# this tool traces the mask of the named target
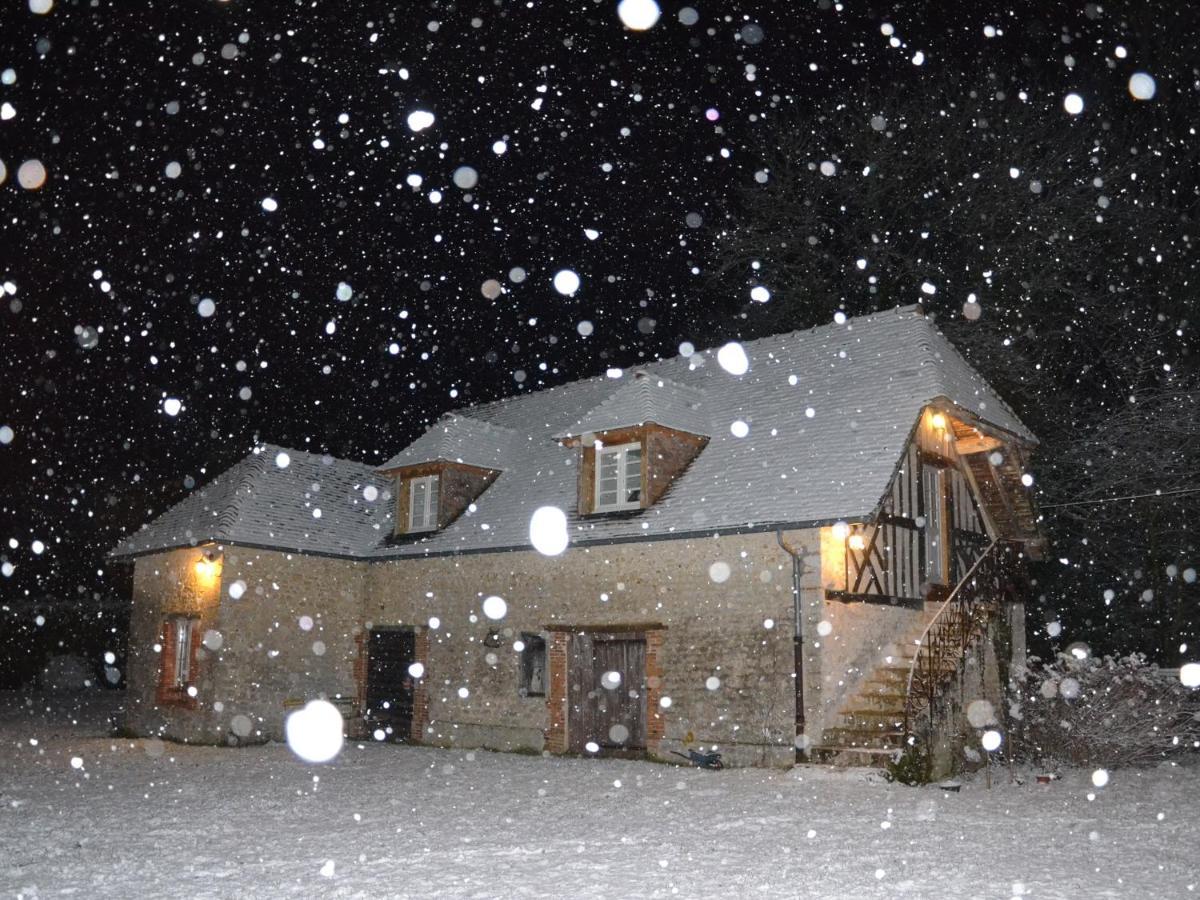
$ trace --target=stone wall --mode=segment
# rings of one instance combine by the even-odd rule
[[[219,743],[282,738],[286,706],[321,696],[361,701],[363,635],[373,626],[413,626],[425,667],[416,732],[429,744],[541,751],[552,725],[546,698],[519,694],[519,654],[512,646],[522,632],[540,633],[555,652],[550,628],[596,629],[637,625],[661,627],[653,694],[671,702],[648,710],[649,737],[658,754],[717,744],[729,764],[790,765],[795,737],[794,617],[791,558],[772,533],[760,534],[572,548],[552,559],[531,551],[365,562],[224,547],[217,582],[198,592],[191,570],[200,550],[177,551],[137,561],[130,675],[134,731]],[[815,529],[786,533],[785,542],[801,556],[806,736],[815,744],[865,665],[903,631],[905,611],[861,604],[826,603],[822,588],[822,533]],[[187,607],[204,617],[195,710],[158,709],[154,694],[159,661],[153,649],[164,614]],[[493,622],[481,610],[485,596],[503,596],[508,613]],[[493,629],[500,646],[484,644]]]
[[[822,729],[837,724],[840,709],[877,667],[898,651],[904,639],[920,628],[927,615],[924,609],[875,603],[826,599],[826,591],[845,590],[845,539],[837,536],[832,526],[820,529],[818,560],[814,560],[817,582],[810,593],[817,597],[808,612],[806,631],[816,663],[805,688],[814,696],[814,703],[806,703],[812,710],[806,732],[808,745],[820,744]]]
[[[202,578],[195,569],[202,550],[190,549],[143,557],[135,562],[133,609],[131,619],[127,728],[136,733],[193,742],[222,743],[282,739],[285,704],[325,696],[355,696],[354,660],[357,654],[356,632],[360,618],[365,570],[363,563],[239,548],[226,548],[218,555],[213,574]],[[160,703],[156,693],[162,661],[160,632],[164,618],[178,614],[198,616],[202,644],[197,653],[194,699],[189,706]]]
[[[183,549],[139,558],[135,561],[127,669],[127,705],[124,726],[134,734],[158,735],[184,741],[203,740],[209,723],[211,708],[199,699],[211,691],[212,673],[206,651],[197,652],[191,679],[197,696],[181,703],[159,703],[158,689],[163,665],[163,624],[169,616],[184,616],[198,619],[197,629],[200,635],[213,628],[216,618],[220,576],[219,562],[211,566],[197,566],[203,559],[200,549]]]
[[[522,697],[518,692],[519,656],[511,647],[521,632],[547,633],[548,626],[591,628],[648,624],[663,625],[659,691],[671,704],[656,711],[662,716],[660,753],[716,743],[731,764],[791,764],[795,716],[791,561],[770,533],[709,539],[663,541],[570,549],[560,557],[546,558],[532,551],[393,561],[369,567],[364,624],[407,625],[428,630],[429,650],[426,676],[429,706],[428,743],[541,751],[550,722],[546,698]],[[493,593],[506,599],[507,616],[490,623],[482,612],[482,600]],[[483,643],[492,627],[500,632],[501,646],[489,649]],[[791,540],[815,546],[816,533],[795,533]],[[730,575],[720,582],[721,569],[709,573],[714,562],[727,564]],[[720,682],[714,690],[707,687],[710,677]]]
[[[358,701],[355,671],[367,564],[361,562],[231,547],[225,551],[220,609],[217,622],[221,646],[211,655],[213,675],[213,697],[224,706],[214,722],[214,738],[227,742],[236,716],[245,715],[254,726],[249,735],[234,735],[242,739],[283,739],[284,709],[317,697],[344,698],[350,703]]]

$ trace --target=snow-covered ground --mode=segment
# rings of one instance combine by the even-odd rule
[[[1093,787],[1090,773],[1071,773],[1051,786],[1017,785],[1000,773],[992,790],[973,780],[957,794],[896,786],[822,769],[703,771],[628,761],[562,759],[350,743],[330,766],[304,765],[282,744],[233,750],[104,737],[107,712],[120,693],[96,694],[71,723],[71,702],[0,695],[0,896],[112,896],[666,897],[981,898],[1185,897],[1200,894],[1200,766],[1114,772],[1103,790]]]

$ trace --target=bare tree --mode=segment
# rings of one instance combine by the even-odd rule
[[[1186,525],[1187,509],[1200,497],[1178,492],[1200,487],[1200,368],[1190,350],[1189,318],[1194,320],[1195,232],[1200,165],[1189,118],[1168,107],[1122,102],[1080,118],[1065,113],[1056,95],[1031,84],[1023,70],[926,81],[926,90],[873,89],[779,118],[763,141],[760,164],[714,230],[714,289],[739,300],[748,333],[821,324],[839,310],[852,314],[919,301],[1042,438],[1037,487],[1064,562],[1040,574],[1051,607],[1089,611],[1109,583],[1131,591],[1171,560],[1194,558],[1197,543]],[[1171,635],[1196,632],[1195,622],[1163,629],[1149,651],[1168,656]],[[1137,505],[1107,503],[1115,497],[1157,492]],[[749,291],[759,284],[771,290],[769,303],[754,304]]]

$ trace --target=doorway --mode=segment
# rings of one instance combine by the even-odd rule
[[[643,634],[623,633],[610,634],[580,632],[571,635],[568,665],[568,734],[570,751],[579,753],[588,752],[588,745],[593,744],[610,753],[623,753],[635,756],[643,755],[646,749],[646,640]]]
[[[408,742],[411,734],[414,704],[414,679],[408,670],[416,660],[415,634],[411,628],[394,627],[373,629],[369,632],[367,648],[367,672],[364,717],[368,731],[383,730],[388,741]]]

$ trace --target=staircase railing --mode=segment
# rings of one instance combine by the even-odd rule
[[[932,716],[934,706],[943,688],[957,673],[968,651],[992,614],[999,610],[1002,598],[1011,591],[1016,561],[1020,554],[1020,543],[998,540],[991,543],[954,588],[927,625],[917,642],[918,649],[910,665],[906,687],[904,731],[906,741],[911,737],[917,717],[927,709]]]

